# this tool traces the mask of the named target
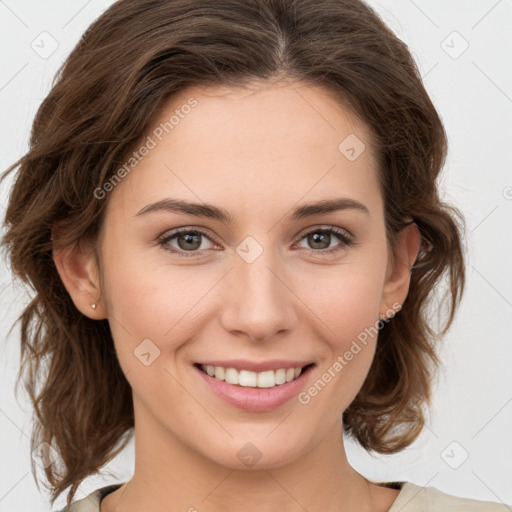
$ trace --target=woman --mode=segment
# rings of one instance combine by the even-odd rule
[[[373,452],[394,453],[410,445],[421,432],[437,359],[433,340],[449,328],[463,292],[465,275],[459,212],[439,200],[436,180],[446,157],[446,136],[440,119],[426,92],[409,51],[368,6],[357,0],[144,1],[119,0],[90,27],[69,57],[34,120],[30,151],[9,169],[18,172],[6,214],[6,244],[15,273],[34,287],[35,296],[20,318],[26,382],[38,418],[31,446],[42,453],[45,474],[54,500],[69,487],[66,510],[259,510],[345,510],[349,511],[506,510],[502,505],[460,498],[407,482],[372,482],[352,469],[345,454],[342,431]],[[136,437],[135,473],[129,482],[101,488],[71,506],[78,485],[123,449],[131,433]],[[434,291],[445,274],[449,280],[450,310],[440,334],[429,324],[427,312]]]

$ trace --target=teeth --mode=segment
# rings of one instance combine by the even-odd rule
[[[215,367],[214,372],[215,379],[224,380],[225,376],[225,372],[224,368],[220,367]]]
[[[302,367],[284,369],[284,368],[273,371],[254,372],[246,370],[241,370],[240,372],[233,368],[224,368],[219,366],[205,365],[201,365],[201,369],[210,376],[234,385],[239,385],[243,387],[250,387],[269,388],[284,384],[295,379],[302,373]]]

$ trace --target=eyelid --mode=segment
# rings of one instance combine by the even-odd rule
[[[207,228],[202,228],[191,226],[186,226],[168,230],[166,231],[157,238],[157,243],[164,246],[166,242],[177,235],[184,233],[197,233],[202,235],[206,238],[210,240],[214,245],[221,245],[211,233]],[[191,251],[190,254],[198,254],[202,251]],[[188,251],[177,251],[173,250],[170,252],[178,252],[182,253]]]
[[[312,232],[317,231],[315,230],[321,231],[323,230],[328,231],[332,231],[338,234],[342,234],[352,241],[354,240],[354,236],[351,232],[344,228],[342,228],[332,225],[323,225],[319,225],[309,226],[300,232],[295,239],[294,243],[301,240],[305,236]]]
[[[214,242],[220,244],[215,238],[211,231],[206,228],[191,226],[186,226],[184,227],[176,228],[166,231],[158,237],[158,241],[172,236],[181,232],[192,232],[196,231],[203,234]],[[324,225],[318,224],[320,225],[314,225],[303,229],[295,238],[293,243],[295,243],[314,230],[330,230],[339,231],[344,234],[349,238],[353,239],[354,235],[347,229],[325,224]]]
[[[315,225],[304,229],[294,239],[293,245],[300,241],[310,234],[317,231],[322,231],[334,234],[340,239],[341,243],[331,248],[315,250],[316,249],[300,248],[307,251],[311,254],[315,254],[321,257],[322,255],[326,256],[340,252],[349,247],[357,245],[354,235],[346,229],[331,225]],[[204,252],[212,249],[207,249],[192,251],[185,251],[172,248],[166,247],[168,241],[181,233],[198,233],[208,239],[217,246],[221,245],[210,232],[207,228],[188,226],[168,230],[161,235],[157,239],[158,244],[171,253],[186,257],[199,257]]]

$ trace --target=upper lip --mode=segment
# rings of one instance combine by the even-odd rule
[[[202,361],[195,364],[204,365],[219,366],[225,368],[234,368],[238,371],[243,370],[247,370],[255,372],[274,371],[283,368],[291,368],[304,367],[313,363],[310,361],[306,361],[276,360],[261,361],[257,362],[248,360],[237,359],[235,360],[224,360]]]

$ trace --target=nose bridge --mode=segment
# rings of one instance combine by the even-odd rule
[[[232,331],[242,331],[255,340],[267,338],[284,329],[290,328],[294,318],[292,293],[283,283],[285,276],[279,277],[281,267],[274,251],[269,246],[265,248],[252,237],[247,237],[237,248],[237,255],[228,285],[228,296],[223,305],[223,322],[226,329]]]

